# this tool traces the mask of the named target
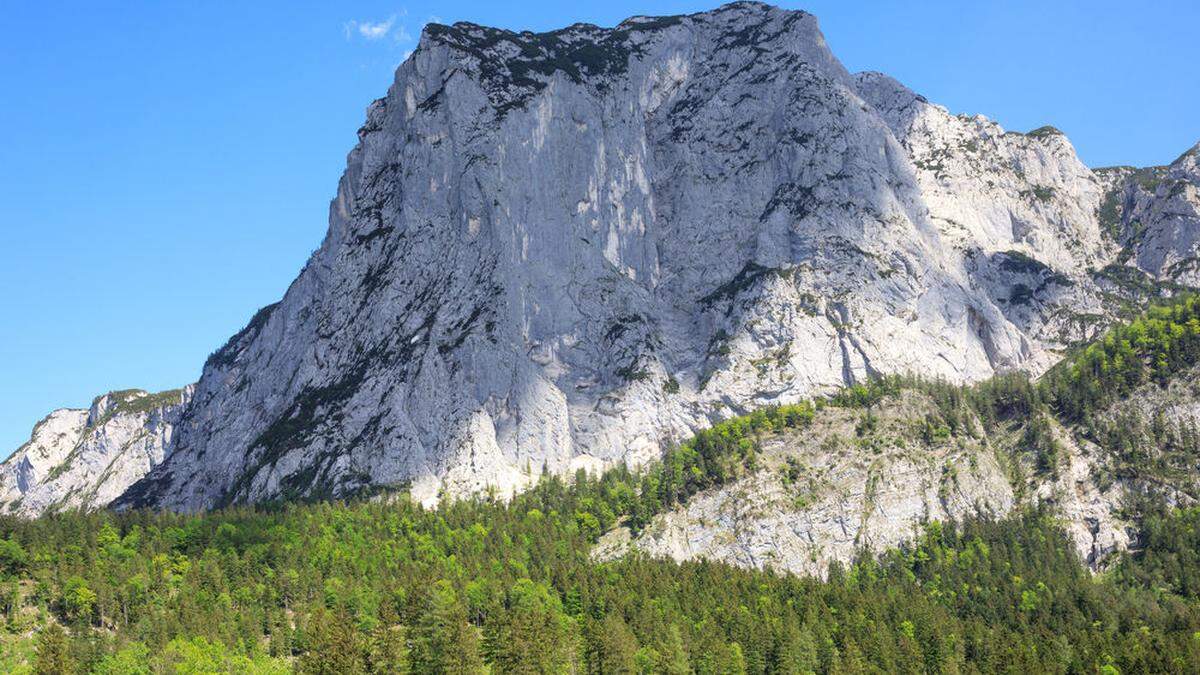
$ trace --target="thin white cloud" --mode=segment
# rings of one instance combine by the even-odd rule
[[[403,25],[396,26],[397,15],[393,14],[383,21],[366,21],[350,20],[343,25],[343,30],[347,39],[357,36],[369,41],[376,41],[385,37],[395,29],[395,34],[398,40],[409,36]]]
[[[412,41],[413,37],[402,23],[396,21],[408,15],[406,10],[401,10],[384,20],[373,21],[353,20],[348,21],[343,24],[343,30],[346,40],[360,38],[369,41],[379,41],[390,35],[394,43],[407,43]]]
[[[360,35],[368,40],[375,40],[385,37],[391,30],[395,20],[393,16],[384,21],[374,22],[363,22],[359,23],[357,28]]]

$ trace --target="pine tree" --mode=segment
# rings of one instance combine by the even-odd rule
[[[399,618],[396,611],[388,604],[381,613],[379,624],[371,633],[368,650],[368,670],[373,675],[406,675],[411,669],[409,654],[406,642],[406,628],[399,624]]]
[[[564,612],[558,595],[547,588],[528,579],[523,579],[516,582],[508,595],[506,611],[498,613],[488,625],[486,647],[489,663],[502,672],[557,673],[569,669],[575,646],[574,622]]]
[[[269,636],[268,653],[274,657],[283,657],[291,655],[291,630],[285,614],[281,611],[277,611],[269,618]]]
[[[433,585],[426,610],[421,618],[415,638],[411,657],[413,669],[418,672],[452,675],[472,675],[482,672],[483,668],[476,631],[467,620],[466,610],[449,581],[441,580]]]
[[[669,675],[685,675],[691,672],[688,656],[684,646],[680,630],[677,625],[673,624],[668,628],[666,638],[662,644],[661,657],[661,665],[663,672]]]
[[[788,624],[782,635],[773,671],[781,673],[795,675],[814,672],[818,669],[818,661],[816,651],[816,644],[811,632],[805,627],[798,628],[792,624]]]
[[[636,637],[621,616],[614,612],[609,612],[602,621],[592,620],[588,622],[586,645],[586,667],[588,673],[601,674],[631,674],[636,672],[635,657],[639,648]]]
[[[36,654],[33,672],[37,675],[65,675],[75,671],[75,665],[69,653],[65,631],[59,624],[52,622],[39,632],[36,647]]]
[[[744,653],[740,643],[734,642],[729,644],[728,653],[728,661],[723,671],[729,675],[745,675],[747,671]]]
[[[333,614],[320,608],[311,618],[306,642],[307,649],[297,663],[297,672],[307,675],[360,675],[365,673],[363,651],[358,642],[358,638],[350,619],[345,614]]]
[[[860,649],[855,641],[851,639],[847,639],[842,649],[837,663],[837,667],[831,670],[831,672],[848,674],[865,672],[868,670],[866,662]]]

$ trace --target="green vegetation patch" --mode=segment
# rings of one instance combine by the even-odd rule
[[[1055,127],[1047,125],[1035,129],[1025,134],[1027,137],[1039,139],[1047,138],[1057,136],[1064,136],[1063,132]]]

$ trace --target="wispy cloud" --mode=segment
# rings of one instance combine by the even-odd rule
[[[385,36],[391,30],[394,23],[394,18],[389,18],[388,20],[374,23],[367,22],[363,23],[358,26],[359,33],[364,37],[370,40],[379,39]]]
[[[346,39],[359,37],[368,41],[380,41],[390,34],[396,42],[407,42],[412,40],[412,36],[402,24],[397,24],[397,19],[405,16],[407,12],[403,11],[397,14],[393,14],[386,19],[374,21],[370,20],[351,20],[344,23],[343,28]]]
[[[348,40],[356,34],[368,40],[377,40],[386,36],[392,29],[395,22],[395,17],[394,15],[383,21],[362,21],[352,20],[345,23],[343,29]]]

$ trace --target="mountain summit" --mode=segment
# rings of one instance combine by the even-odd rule
[[[1051,127],[1016,134],[981,116],[955,116],[881,73],[850,74],[831,54],[812,15],[741,1],[687,17],[633,17],[610,29],[580,24],[547,33],[513,32],[470,24],[428,25],[385,96],[371,104],[331,206],[328,235],[279,303],[266,307],[211,357],[174,422],[160,461],[114,502],[118,508],[151,506],[190,511],[277,498],[339,496],[403,484],[427,504],[446,494],[519,491],[545,471],[564,473],[656,458],[664,447],[719,420],[766,404],[792,402],[881,374],[913,372],[963,383],[1013,369],[1042,373],[1070,345],[1098,334],[1123,306],[1196,278],[1199,173],[1194,149],[1168,168],[1091,170],[1080,162],[1065,135]],[[24,478],[22,486],[54,480],[49,468]],[[24,493],[5,484],[0,495]]]

